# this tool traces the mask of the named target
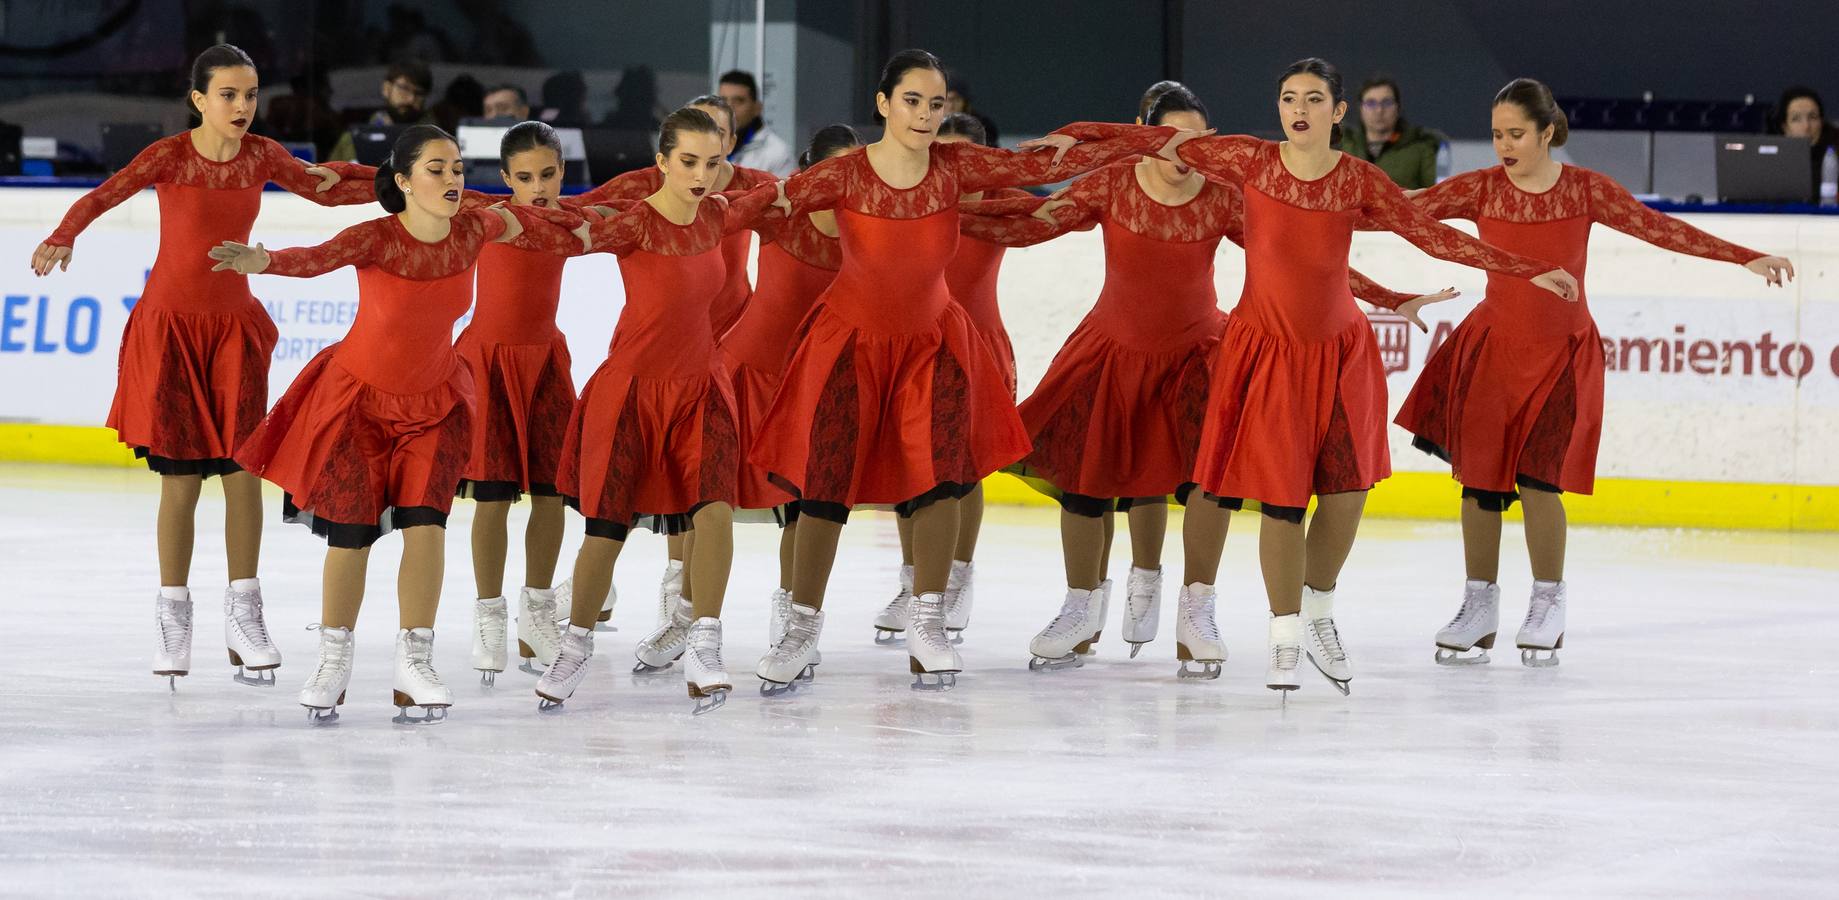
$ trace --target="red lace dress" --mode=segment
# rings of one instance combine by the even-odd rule
[[[1413,444],[1451,462],[1454,476],[1465,486],[1465,495],[1478,495],[1492,508],[1505,509],[1517,484],[1591,494],[1602,420],[1605,361],[1600,337],[1583,295],[1570,304],[1520,279],[1490,274],[1485,298],[1430,357],[1395,420],[1416,436]],[[1643,205],[1608,177],[1567,164],[1552,188],[1537,195],[1516,188],[1499,166],[1448,179],[1415,198],[1415,205],[1433,217],[1471,219],[1489,245],[1556,262],[1583,282],[1590,229],[1596,222],[1670,250],[1741,265],[1765,255],[1714,237]]]
[[[710,314],[715,336],[721,336],[737,321],[753,293],[748,277],[747,263],[753,236],[751,232],[743,229],[724,235],[721,250],[725,266],[725,279],[720,292],[711,304]],[[563,200],[563,208],[578,208],[584,205],[603,204],[613,201],[638,201],[654,194],[663,186],[663,174],[655,165],[622,174],[589,191]],[[734,175],[723,192],[742,192],[780,180],[770,172],[734,165]]]
[[[793,176],[784,187],[798,212],[836,209],[843,257],[840,270],[807,319],[781,386],[757,434],[750,458],[801,500],[801,512],[841,521],[850,507],[866,503],[897,503],[904,512],[932,500],[967,493],[982,477],[1023,457],[1029,447],[1003,372],[965,310],[953,301],[942,275],[958,244],[960,195],[1008,186],[1059,180],[1113,160],[1155,149],[1174,133],[1169,129],[1143,129],[1135,136],[1078,145],[1056,166],[1051,151],[1015,153],[964,143],[934,143],[926,176],[909,189],[891,188],[874,170],[865,151],[832,158]]]
[[[998,301],[997,286],[1002,261],[1009,246],[1003,221],[965,214],[961,208],[959,246],[945,270],[945,281],[953,300],[963,307],[978,331],[982,334],[1006,379],[1006,386],[1013,401],[1017,393],[1017,378],[1013,346],[1002,319]],[[1035,195],[1015,187],[986,192],[978,202],[1039,202]]]
[[[564,436],[576,398],[566,337],[555,324],[565,256],[506,243],[488,243],[480,250],[473,317],[455,342],[455,349],[472,374],[476,393],[470,458],[461,486],[461,494],[482,501],[516,501],[523,493],[554,496]],[[467,192],[467,206],[491,205],[505,198]]]
[[[149,145],[127,166],[74,204],[46,243],[67,248],[94,219],[149,185],[155,185],[161,210],[159,251],[142,293],[125,326],[119,360],[118,383],[106,424],[157,473],[213,475],[239,470],[230,457],[267,409],[267,381],[277,330],[241,275],[214,272],[207,251],[225,240],[246,241],[259,209],[263,186],[270,181],[321,205],[346,205],[374,201],[374,184],[343,163],[327,163],[342,179],[326,193],[317,192],[321,179],[307,174],[304,165],[271,139],[246,134],[236,157],[224,162],[211,161],[196,150],[187,131]]]
[[[719,339],[725,363],[732,379],[738,431],[743,449],[737,492],[740,509],[768,509],[786,504],[795,499],[784,488],[772,482],[767,472],[747,459],[746,451],[776,393],[800,323],[806,318],[814,302],[834,279],[842,257],[840,241],[820,231],[807,214],[792,217],[772,216],[762,224],[757,288],[738,321]]]
[[[567,429],[558,486],[569,503],[587,517],[587,534],[623,542],[636,522],[664,534],[687,531],[693,511],[710,502],[735,503],[740,451],[732,388],[710,328],[709,307],[726,282],[726,266],[720,248],[726,234],[750,227],[774,197],[762,192],[723,206],[714,200],[698,204],[696,220],[686,226],[673,224],[647,202],[613,201],[620,214],[592,225],[593,251],[617,254],[626,296],[606,358],[584,386]]]
[[[359,312],[345,338],[318,353],[236,452],[236,462],[286,490],[285,517],[308,525],[335,547],[364,548],[390,529],[444,523],[470,455],[474,381],[452,346],[452,326],[472,303],[474,267],[483,247],[503,234],[504,223],[495,210],[469,210],[454,217],[448,237],[428,244],[413,238],[394,215],[350,227],[317,247],[273,251],[266,274],[311,277],[349,265],[358,268]],[[556,253],[580,252],[580,240],[527,206],[511,208],[526,229],[514,245]]]
[[[1387,399],[1382,365],[1369,323],[1354,303],[1348,287],[1347,253],[1355,223],[1363,216],[1437,257],[1528,279],[1558,267],[1491,247],[1425,215],[1374,165],[1342,153],[1329,173],[1312,181],[1299,180],[1284,167],[1278,143],[1237,135],[1192,140],[1180,146],[1180,158],[1210,175],[1236,182],[1244,190],[1247,272],[1240,301],[1228,318],[1215,366],[1193,480],[1212,495],[1261,501],[1266,513],[1299,522],[1311,495],[1366,490],[1391,473],[1385,426]]]
[[[1142,189],[1135,162],[1120,162],[1074,182],[1062,197],[1071,204],[1055,211],[1057,226],[1030,217],[986,220],[975,227],[981,231],[1006,221],[1010,227],[995,237],[1020,246],[1102,223],[1107,277],[1094,307],[1070,336],[1020,411],[1034,447],[1027,459],[1009,469],[1078,514],[1099,515],[1113,498],[1185,498],[1185,486],[1191,484],[1215,350],[1227,323],[1214,287],[1214,260],[1221,238],[1243,243],[1244,194],[1231,184],[1209,179],[1193,198],[1175,207],[1161,203]],[[1392,308],[1412,297],[1384,290],[1350,270],[1355,296]],[[1043,202],[1037,198],[1019,203],[968,204],[974,211],[1024,216]]]

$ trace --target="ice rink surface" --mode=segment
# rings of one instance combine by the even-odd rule
[[[7,677],[0,679],[0,895],[11,896],[1218,896],[1834,896],[1839,893],[1839,703],[1833,696],[1839,628],[1839,536],[1579,528],[1570,535],[1570,629],[1558,668],[1524,669],[1510,645],[1530,588],[1517,526],[1504,539],[1502,637],[1493,664],[1457,670],[1432,664],[1432,636],[1461,601],[1460,545],[1454,523],[1367,522],[1338,590],[1338,617],[1356,675],[1345,699],[1312,673],[1287,704],[1262,686],[1265,617],[1251,516],[1236,519],[1220,587],[1220,624],[1232,653],[1218,682],[1176,680],[1172,635],[1180,544],[1170,542],[1161,639],[1132,661],[1116,638],[1118,603],[1098,654],[1077,671],[1027,672],[1027,639],[1057,611],[1063,583],[1053,510],[992,507],[984,532],[964,676],[944,695],[913,693],[903,651],[873,645],[870,619],[893,594],[897,556],[892,518],[863,513],[844,532],[815,683],[784,698],[760,698],[751,670],[763,650],[777,536],[771,525],[738,526],[725,655],[738,689],[723,709],[695,718],[676,669],[645,683],[631,675],[632,648],[653,620],[663,540],[637,536],[621,560],[616,632],[599,634],[591,676],[560,714],[537,714],[531,676],[509,670],[488,690],[470,669],[469,504],[456,504],[435,662],[457,695],[449,721],[436,726],[393,726],[389,697],[398,539],[386,537],[374,554],[348,706],[336,726],[310,727],[294,696],[313,665],[322,545],[270,506],[262,574],[270,624],[286,660],[272,690],[235,684],[221,648],[222,500],[209,485],[199,516],[193,673],[172,692],[152,674],[156,478],[143,471],[0,464],[0,547]],[[521,577],[521,509],[514,513],[510,585]],[[563,571],[579,538],[573,514]],[[1121,539],[1113,576],[1129,566]]]

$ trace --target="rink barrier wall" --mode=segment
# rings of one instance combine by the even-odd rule
[[[1839,529],[1839,308],[1839,216],[1695,214],[1684,219],[1742,245],[1793,257],[1800,277],[1786,289],[1772,289],[1738,266],[1679,256],[1601,227],[1593,230],[1587,288],[1609,364],[1596,496],[1566,498],[1573,521],[1672,526]],[[102,425],[114,390],[120,334],[158,248],[156,195],[146,190],[99,219],[78,239],[70,270],[34,280],[22,265],[0,291],[0,424],[0,453],[0,458],[66,463],[133,464]],[[1094,230],[1007,254],[999,289],[1025,397],[1100,291],[1104,275],[1101,235]],[[1408,290],[1461,289],[1464,298],[1424,310],[1431,331],[1423,334],[1384,314],[1373,320],[1395,411],[1429,355],[1483,294],[1484,273],[1430,258],[1391,234],[1362,234],[1353,239],[1350,263],[1387,286]],[[342,337],[357,312],[356,278],[349,268],[308,280],[255,276],[250,285],[281,332],[269,376],[272,401],[314,355]],[[615,259],[598,254],[571,261],[565,272],[558,319],[571,344],[576,385],[583,384],[603,357],[623,296]],[[1458,495],[1444,463],[1410,448],[1409,434],[1389,428],[1394,475],[1373,492],[1367,508],[1374,515],[1453,519]],[[251,238],[272,247],[311,245],[381,212],[376,206],[324,208],[287,194],[268,192]],[[0,258],[25,260],[82,191],[0,187]],[[1235,304],[1243,277],[1243,254],[1226,242],[1215,259],[1215,283],[1223,308]],[[1045,502],[1014,479],[1000,475],[988,487],[994,502]]]
[[[1596,494],[1565,496],[1568,519],[1577,524],[1811,531],[1839,531],[1839,487],[1658,481],[1611,479],[1598,481]],[[105,427],[0,423],[0,461],[94,465],[138,468],[145,465]],[[1447,475],[1429,472],[1398,472],[1375,487],[1369,496],[1365,514],[1378,518],[1457,520],[1461,488]],[[992,504],[1052,507],[1055,502],[1012,476],[998,473],[985,480],[985,501]],[[1517,504],[1506,518],[1519,520]]]

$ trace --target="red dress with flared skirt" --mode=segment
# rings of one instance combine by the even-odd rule
[[[477,390],[471,449],[461,493],[483,501],[515,500],[524,493],[554,496],[564,434],[576,400],[566,339],[555,323],[565,257],[492,243],[480,251],[473,318],[456,342],[455,349],[470,370]]]
[[[1011,234],[995,236],[1019,245],[1102,224],[1107,276],[1095,305],[1058,352],[1036,389],[1019,408],[1035,447],[1026,460],[1009,469],[1077,513],[1095,515],[1110,507],[1111,498],[1185,498],[1185,486],[1191,484],[1215,352],[1226,323],[1214,286],[1214,261],[1221,238],[1242,242],[1243,193],[1232,184],[1208,179],[1191,199],[1171,206],[1152,198],[1141,184],[1137,162],[1120,162],[1078,180],[1060,196],[1069,203],[1055,211],[1055,225],[1031,217],[1011,219]],[[1356,296],[1392,308],[1410,297],[1382,289],[1349,270]],[[1039,201],[1000,211],[1022,216]],[[972,209],[998,211],[999,204],[971,204]]]
[[[88,223],[150,184],[156,187],[160,209],[160,247],[144,289],[130,313],[119,354],[118,384],[106,422],[156,473],[211,476],[239,470],[231,455],[267,410],[268,376],[277,329],[241,274],[214,272],[207,251],[227,239],[246,243],[259,209],[263,187],[269,180],[321,205],[344,205],[374,201],[374,182],[346,164],[326,164],[341,175],[341,181],[322,194],[320,179],[306,173],[304,164],[271,139],[246,134],[236,157],[220,163],[198,153],[187,131],[151,144],[128,165],[75,203],[46,243],[69,248]]]
[[[635,523],[666,534],[688,530],[694,511],[711,502],[735,504],[740,451],[732,387],[709,324],[709,305],[721,290],[727,273],[720,249],[724,235],[750,227],[772,198],[764,196],[723,206],[716,200],[701,202],[690,225],[675,225],[645,201],[618,203],[623,211],[592,226],[593,251],[618,254],[626,298],[605,360],[585,384],[567,428],[558,488],[586,518],[588,535],[623,541]]]
[[[766,471],[748,460],[746,452],[777,391],[799,327],[820,294],[829,286],[842,262],[839,239],[820,231],[809,215],[801,214],[789,220],[777,216],[767,230],[762,231],[757,285],[752,298],[736,324],[720,337],[720,346],[733,383],[738,433],[743,447],[736,501],[739,509],[769,509],[789,503],[795,498],[781,486],[773,483]]]
[[[1559,267],[1492,247],[1424,215],[1375,165],[1342,153],[1329,173],[1307,182],[1286,170],[1278,143],[1238,135],[1191,140],[1180,147],[1180,158],[1204,172],[1240,185],[1245,195],[1246,277],[1241,299],[1228,318],[1215,365],[1193,480],[1211,495],[1260,501],[1266,513],[1299,522],[1311,495],[1366,490],[1390,474],[1384,372],[1369,322],[1356,306],[1348,287],[1347,253],[1356,221],[1362,217],[1399,234],[1433,256],[1528,279]]]
[[[1007,386],[1012,400],[1017,396],[1017,378],[1013,345],[1001,316],[997,288],[1000,269],[1009,243],[982,227],[987,223],[974,216],[961,215],[959,247],[944,271],[946,283],[953,300],[963,307],[975,326],[984,337],[1001,370],[1006,373]],[[985,192],[979,202],[1035,200],[1035,195],[1019,189],[1009,188]]]
[[[1450,461],[1454,477],[1490,509],[1506,509],[1518,485],[1586,494],[1593,491],[1596,455],[1602,427],[1605,358],[1600,338],[1582,290],[1574,304],[1565,302],[1523,280],[1490,273],[1485,297],[1429,358],[1395,420],[1415,436],[1414,445]],[[1566,165],[1553,187],[1537,195],[1519,189],[1499,166],[1450,178],[1414,198],[1418,207],[1437,219],[1460,218],[1476,221],[1481,238],[1492,245],[1557,263],[1584,281],[1589,231],[1598,223],[1676,252],[1741,264],[1766,255],[1717,238],[1645,206],[1605,175]]]
[[[989,474],[1021,458],[1028,450],[1027,436],[1013,405],[1005,373],[965,310],[952,300],[942,273],[958,247],[960,195],[996,188],[1057,180],[1164,144],[1173,130],[1145,129],[1135,136],[1075,146],[1057,166],[1051,152],[1012,153],[965,143],[934,143],[927,174],[911,188],[895,188],[881,180],[864,150],[821,162],[788,180],[785,190],[798,213],[836,209],[843,256],[840,270],[806,321],[778,393],[765,416],[750,457],[801,500],[801,511],[839,521],[849,508],[866,503],[899,503],[903,512],[940,497],[961,496]]]
[[[452,326],[472,303],[474,266],[482,248],[502,235],[506,225],[495,210],[468,210],[454,217],[448,237],[436,243],[419,242],[394,215],[361,223],[317,247],[273,251],[266,274],[312,277],[348,265],[358,267],[359,312],[345,338],[316,354],[236,452],[236,462],[285,490],[285,518],[308,525],[335,547],[364,548],[389,530],[417,525],[443,525],[470,456],[474,381],[453,347]],[[561,228],[537,219],[529,207],[512,208],[525,227],[513,245],[555,253],[580,252],[580,241]]]

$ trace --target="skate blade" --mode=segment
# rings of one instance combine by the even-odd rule
[[[232,677],[233,681],[245,685],[271,688],[276,686],[275,668],[254,669],[240,668]],[[247,674],[251,672],[255,674]]]
[[[398,714],[391,721],[396,724],[414,725],[435,724],[445,721],[449,704],[417,704],[407,694],[400,691],[392,691],[392,699],[398,710]],[[420,714],[411,714],[411,710],[418,710]]]
[[[1288,693],[1295,691],[1300,690],[1300,684],[1296,683],[1290,683],[1276,684],[1267,682],[1266,687],[1271,690],[1283,692],[1287,696]]]
[[[1555,667],[1559,665],[1559,660],[1555,649],[1522,647],[1521,652],[1521,661],[1524,666],[1532,668],[1542,668]],[[1541,652],[1547,655],[1540,656]]]
[[[535,658],[522,658],[517,670],[540,678],[545,672],[545,668],[539,668],[534,659]]]
[[[538,709],[539,713],[553,713],[561,710],[565,700],[556,698],[543,694],[539,689],[536,693],[538,700]]]
[[[815,665],[808,665],[790,682],[781,683],[762,678],[760,688],[761,695],[767,697],[775,697],[791,693],[802,685],[807,685],[813,682]]]
[[[1486,649],[1475,648],[1475,655],[1461,655],[1466,651],[1439,645],[1435,654],[1435,661],[1438,665],[1454,667],[1461,667],[1486,664],[1490,663],[1491,659]]]
[[[1222,666],[1219,661],[1186,659],[1181,661],[1177,674],[1178,678],[1196,680],[1211,680],[1218,679],[1222,672]],[[1190,668],[1191,665],[1198,668]]]
[[[641,661],[635,663],[632,673],[636,675],[653,675],[665,672],[673,668],[677,660],[674,659],[659,666],[654,666]]]
[[[877,626],[874,644],[885,646],[892,646],[904,640],[904,631],[900,631],[882,628]]]
[[[1029,660],[1028,667],[1031,672],[1055,671],[1065,669],[1071,669],[1083,667],[1085,661],[1076,653],[1071,653],[1066,656],[1057,658],[1049,658],[1037,656],[1033,657]]]
[[[956,685],[956,672],[922,672],[915,674],[915,679],[910,688],[915,691],[922,692],[942,693],[953,690]]]
[[[496,675],[500,673],[503,669],[479,669],[480,675],[480,685],[484,687],[494,687]]]
[[[328,709],[313,707],[306,707],[308,724],[314,726],[325,726],[337,723],[341,717],[336,708]]]
[[[156,676],[168,678],[169,692],[176,693],[176,677],[184,677],[188,675],[188,671],[167,670],[153,672]]]
[[[1135,659],[1143,647],[1147,645],[1147,641],[1141,642],[1129,642],[1131,649],[1128,657]]]
[[[691,711],[692,716],[701,716],[724,706],[730,691],[730,687],[726,685],[719,685],[706,690],[700,690],[694,686],[690,686],[690,696],[698,702]]]

